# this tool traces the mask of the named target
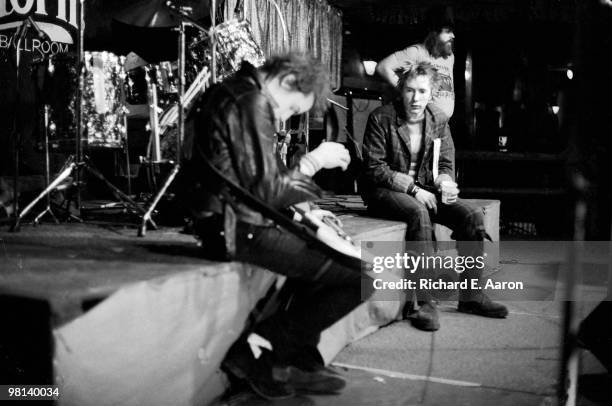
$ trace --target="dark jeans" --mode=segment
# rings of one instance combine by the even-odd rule
[[[236,249],[235,260],[253,264],[288,277],[280,296],[285,299],[278,311],[255,325],[251,331],[263,337],[272,343],[274,364],[281,365],[292,365],[299,364],[298,360],[306,354],[314,354],[319,357],[316,348],[321,332],[346,315],[371,295],[373,289],[371,283],[361,283],[367,276],[361,272],[361,262],[354,259],[332,258],[295,235],[275,227],[261,227],[239,222],[236,232]],[[247,338],[249,332],[246,332],[241,339]]]
[[[451,236],[457,243],[458,255],[476,257],[484,254],[484,239],[488,237],[484,225],[484,218],[481,210],[461,199],[450,205],[441,203],[440,196],[437,197],[437,213],[429,209],[413,197],[405,193],[397,192],[379,187],[368,202],[368,210],[374,216],[388,218],[405,222],[407,226],[405,240],[419,242],[416,246],[426,255],[432,255],[434,251],[434,241],[433,223],[438,223],[448,227],[453,231]],[[461,273],[461,279],[480,278],[481,272],[475,269]],[[418,300],[425,300],[429,298],[426,292],[417,292]],[[419,270],[413,275],[417,279],[424,276],[424,270]]]

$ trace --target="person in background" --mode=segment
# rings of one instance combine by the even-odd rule
[[[412,65],[422,62],[429,62],[438,70],[439,84],[433,95],[433,103],[443,111],[449,119],[453,116],[455,100],[453,73],[454,61],[453,47],[455,38],[454,31],[454,22],[451,10],[447,7],[435,6],[428,10],[426,17],[426,21],[429,31],[423,43],[411,45],[388,56],[378,63],[376,70],[391,86],[397,87],[399,77],[398,73],[406,70]]]

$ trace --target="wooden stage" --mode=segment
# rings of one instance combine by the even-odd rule
[[[246,264],[231,262],[212,262],[202,258],[194,236],[182,234],[175,228],[148,232],[145,238],[136,237],[136,228],[73,223],[60,225],[24,226],[19,233],[10,233],[5,226],[0,231],[0,316],[3,322],[0,338],[0,383],[56,384],[61,387],[60,405],[134,405],[151,404],[195,405],[208,404],[223,393],[227,384],[226,376],[217,370],[226,352],[242,331],[251,310],[276,279],[273,273]]]
[[[120,226],[71,223],[56,225],[46,224],[36,227],[25,225],[20,232],[13,233],[4,228],[0,230],[0,293],[48,300],[52,302],[62,302],[95,300],[106,297],[121,287],[132,283],[171,276],[181,272],[200,270],[204,267],[207,273],[219,272],[212,262],[203,258],[193,236],[180,233],[180,229],[164,229],[149,232],[146,238],[137,238],[136,229]]]

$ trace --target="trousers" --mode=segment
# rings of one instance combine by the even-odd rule
[[[295,365],[300,363],[300,358],[310,355],[318,356],[316,349],[321,332],[343,317],[372,295],[373,287],[369,277],[362,273],[361,262],[355,259],[345,260],[331,257],[326,253],[308,243],[301,238],[278,227],[260,226],[238,222],[236,230],[236,253],[232,259],[256,265],[287,277],[280,296],[282,299],[278,310],[268,317],[256,323],[250,330],[271,342],[273,349],[273,363],[277,365]],[[206,246],[206,237],[202,235],[204,248]]]
[[[404,222],[407,226],[405,238],[406,242],[417,242],[413,245],[418,247],[419,254],[431,255],[435,252],[433,223],[441,224],[450,228],[453,232],[450,236],[456,240],[458,255],[468,257],[477,257],[483,255],[484,249],[484,240],[488,238],[484,225],[484,217],[482,211],[478,208],[461,199],[452,204],[443,204],[437,195],[437,211],[430,210],[413,196],[403,193],[384,188],[377,188],[368,202],[368,211],[374,216],[387,218]],[[479,279],[483,271],[476,269],[471,269],[461,273],[461,279]],[[417,291],[417,300],[428,300],[430,295],[425,291]],[[412,274],[415,279],[426,277],[425,270],[421,269]]]

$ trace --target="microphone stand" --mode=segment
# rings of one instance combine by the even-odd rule
[[[50,106],[45,103],[43,116],[44,124],[43,135],[44,133],[44,142],[45,164],[45,187],[48,188],[50,183],[50,164],[49,141],[49,126]],[[47,213],[53,220],[56,224],[60,224],[51,206],[51,201],[50,194],[46,194],[46,206],[44,210],[34,218],[34,224],[38,224]]]
[[[12,136],[14,141],[13,152],[14,161],[13,184],[13,215],[17,220],[18,216],[19,204],[18,205],[19,195],[19,150],[21,146],[21,136],[19,128],[18,115],[18,111],[20,107],[21,98],[19,95],[21,77],[20,73],[21,61],[21,50],[20,46],[33,22],[33,21],[29,15],[27,18],[23,20],[22,24],[14,34],[14,41],[16,50],[15,55],[15,62],[16,82],[18,93],[15,100],[15,107],[13,121],[13,131]]]
[[[46,102],[44,94],[44,91],[39,88],[39,93],[43,99],[43,105],[42,109],[43,113],[43,144],[45,159],[44,173],[45,189],[49,187],[50,183],[50,162],[49,139],[50,111],[50,107]],[[46,208],[38,214],[33,221],[35,225],[39,224],[45,215],[49,215],[55,224],[59,224],[58,218],[51,206],[51,201],[50,194],[46,194]],[[26,20],[27,24],[35,30],[40,39],[49,39],[48,35],[32,20],[30,15]],[[52,57],[46,54],[39,62],[42,66],[45,62],[47,65],[47,71],[50,72],[54,69]],[[34,205],[30,204],[22,212],[27,213]]]
[[[165,6],[177,14],[180,18],[178,48],[178,70],[179,85],[178,88],[178,128],[176,140],[176,161],[171,171],[167,177],[164,183],[153,198],[149,207],[143,215],[141,224],[138,230],[138,236],[143,238],[146,234],[147,226],[150,222],[154,230],[157,227],[151,218],[159,202],[176,177],[181,167],[182,143],[184,138],[185,126],[185,69],[186,51],[185,47],[186,39],[186,27],[193,27],[211,36],[211,41],[214,47],[213,34],[213,30],[207,30],[200,25],[185,12],[168,1]],[[215,61],[215,56],[213,51],[212,60],[213,84],[214,83]],[[212,2],[214,8],[214,0]]]

